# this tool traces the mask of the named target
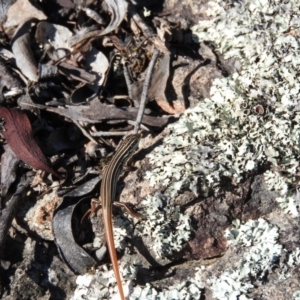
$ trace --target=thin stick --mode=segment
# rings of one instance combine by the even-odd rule
[[[97,144],[96,140],[79,124],[80,123],[75,120],[72,120],[76,126],[80,129],[84,136],[86,136],[88,139],[96,144]]]
[[[127,132],[112,132],[96,131],[98,132],[94,132],[90,134],[95,137],[108,136],[123,136],[127,134]]]
[[[123,69],[124,77],[126,82],[128,93],[130,99],[133,100],[132,97],[132,81],[130,77],[128,68],[124,59],[122,63],[123,65]]]
[[[20,203],[22,199],[22,195],[25,190],[29,184],[32,180],[33,177],[23,175],[19,184],[16,191],[9,201],[6,208],[4,209],[3,209],[0,220],[0,261],[2,257],[4,245],[8,231],[10,227],[15,214],[16,209],[17,207]]]
[[[151,77],[154,66],[159,54],[159,52],[156,48],[153,53],[153,55],[149,64],[146,76],[144,83],[143,88],[139,110],[136,121],[135,126],[133,132],[135,134],[137,133],[140,127],[140,126],[144,112],[147,100],[148,91],[151,79]]]
[[[140,124],[140,129],[142,129],[142,130],[150,132],[150,129],[146,126],[144,124]],[[135,121],[129,120],[127,120],[127,123],[130,125],[134,126],[135,125]]]
[[[155,34],[152,28],[146,24],[142,18],[141,18],[136,9],[135,6],[130,4],[128,8],[128,12],[130,16],[136,23],[142,31],[144,36],[148,37]]]

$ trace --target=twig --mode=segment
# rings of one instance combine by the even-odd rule
[[[142,130],[150,132],[150,129],[146,126],[144,124],[140,124],[140,129],[142,129]],[[134,126],[136,122],[131,120],[127,120],[127,122],[129,125],[133,125]]]
[[[140,16],[137,11],[134,5],[130,4],[128,7],[128,12],[130,16],[136,23],[142,31],[144,36],[148,37],[155,34],[152,28],[148,26]]]
[[[153,35],[151,35],[145,38],[144,39],[136,48],[135,51],[136,52],[140,49],[145,42],[151,38],[155,37],[154,33]]]
[[[96,140],[94,139],[93,138],[76,120],[72,120],[76,126],[80,129],[84,136],[86,136],[88,139],[96,144],[97,144]]]
[[[94,132],[90,134],[95,137],[108,136],[122,136],[126,135],[126,132],[120,132],[118,131],[112,132],[96,131],[98,132]]]
[[[128,91],[129,98],[132,100],[133,100],[132,93],[132,81],[130,77],[129,71],[125,61],[124,59],[122,63],[123,65],[123,70],[124,76],[126,83]]]
[[[151,77],[154,66],[159,54],[159,52],[156,48],[153,53],[153,55],[149,64],[146,76],[144,83],[143,88],[139,110],[134,128],[133,133],[137,133],[140,127],[140,126],[145,108],[145,107],[147,100],[148,91],[151,79]]]
[[[16,191],[8,203],[6,208],[2,210],[0,221],[0,261],[2,256],[3,252],[4,245],[7,234],[8,231],[11,225],[12,221],[14,217],[15,211],[18,205],[21,201],[23,192],[32,180],[32,177],[24,175],[21,179],[20,183],[19,183]]]

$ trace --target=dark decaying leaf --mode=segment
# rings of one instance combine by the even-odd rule
[[[72,218],[74,210],[78,204],[78,198],[86,197],[90,193],[92,192],[99,183],[101,178],[98,176],[83,184],[65,195],[61,204],[56,210],[53,220],[53,233],[55,238],[55,242],[59,250],[60,255],[73,271],[80,274],[84,274],[96,264],[96,261],[83,249],[77,244],[75,240],[73,235],[72,224]]]
[[[10,69],[7,65],[6,61],[0,56],[0,94],[2,94],[2,91],[5,86],[8,90],[15,89],[13,88],[21,89],[22,87],[22,83],[18,77],[13,75]]]
[[[167,100],[165,96],[165,91],[167,83],[168,77],[169,79],[170,59],[170,54],[164,54],[158,65],[157,70],[155,71],[151,80],[151,84],[149,89],[148,96],[150,100],[154,100],[158,101],[158,99],[162,99],[163,101],[167,102]]]
[[[4,145],[4,153],[1,157],[1,196],[5,196],[8,190],[11,185],[15,180],[16,176],[16,171],[19,161],[17,157],[11,149],[9,145]]]
[[[72,231],[72,218],[73,212],[77,204],[75,204],[57,212],[53,220],[53,229],[55,237],[55,241],[58,247],[60,254],[63,259],[75,273],[79,274],[83,274],[96,265],[96,261],[82,248],[75,242]]]
[[[89,87],[92,85],[88,84],[82,83],[75,88],[71,95],[69,99],[69,103],[76,105],[83,104],[85,104],[91,100],[89,99],[93,99],[97,96],[96,95]]]
[[[39,64],[39,68],[38,70],[39,74],[39,78],[41,79],[57,77],[58,75],[58,67],[56,65],[46,64]]]
[[[20,203],[22,199],[22,196],[27,187],[30,183],[32,180],[31,172],[27,172],[29,173],[23,175],[21,178],[17,188],[15,192],[9,201],[6,207],[2,212],[1,210],[0,227],[0,261],[2,258],[4,247],[4,243],[6,239],[8,231],[10,227],[13,220],[16,209]]]
[[[87,83],[92,83],[96,80],[96,76],[93,74],[91,74],[80,68],[78,68],[64,62],[61,62],[58,68],[59,72],[72,78],[77,80],[86,82]]]
[[[26,114],[16,109],[12,109],[1,107],[0,110],[0,118],[4,118],[5,125],[2,133],[12,150],[18,158],[35,169],[41,170],[56,175],[54,176],[61,177],[58,173],[49,166],[46,158],[34,139],[30,122]]]
[[[57,113],[73,120],[81,121],[89,123],[96,123],[102,120],[112,120],[120,119],[131,120],[135,120],[138,110],[137,108],[123,109],[118,108],[114,106],[104,104],[100,102],[98,99],[91,101],[89,106],[81,105],[83,106],[76,106],[56,107],[47,107],[47,110]],[[168,119],[158,118],[144,115],[142,121],[144,124],[156,127],[161,127],[165,125],[168,121]]]
[[[53,131],[51,133],[47,138],[46,142],[47,148],[47,152],[52,153],[50,152],[55,153],[68,149],[77,149],[80,145],[84,146],[83,145],[85,141],[82,137],[80,130],[74,125],[74,124],[70,123],[62,127],[58,128],[57,128]]]
[[[37,104],[29,104],[37,108],[46,110],[63,116],[67,118],[72,120],[85,122],[90,123],[97,123],[101,121],[110,120],[118,120],[122,119],[129,120],[135,120],[138,112],[138,108],[133,107],[126,109],[122,109],[111,105],[107,105],[101,102],[97,99],[90,101],[88,106],[86,105],[73,106],[65,105],[65,107],[53,107]],[[151,116],[144,115],[142,121],[143,124],[149,125],[155,127],[162,127],[168,123],[168,118],[159,118]],[[18,102],[22,106],[27,104],[25,98]]]
[[[33,54],[31,47],[31,38],[30,34],[32,19],[30,19],[19,25],[11,42],[12,46],[12,50],[14,54],[16,61],[17,66],[26,77],[30,80],[34,82],[38,81],[38,66]]]
[[[54,77],[58,77],[59,73],[64,75],[70,78],[86,83],[93,83],[96,79],[96,75],[90,73],[85,71],[85,70],[64,62],[61,62],[58,66],[49,64],[40,64],[39,67],[39,77],[42,79]]]

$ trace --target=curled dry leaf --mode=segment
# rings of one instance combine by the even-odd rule
[[[5,122],[5,129],[2,133],[5,138],[7,143],[18,158],[23,161],[27,164],[36,169],[44,171],[53,174],[58,177],[61,177],[58,173],[49,166],[46,158],[39,147],[34,139],[32,132],[32,128],[29,120],[26,114],[16,109],[10,109],[2,107],[0,109],[0,118],[3,118]]]
[[[164,54],[157,67],[153,75],[149,89],[148,96],[149,101],[155,100],[159,107],[164,111],[170,114],[184,113],[185,108],[181,105],[177,105],[173,107],[170,105],[166,98],[165,93],[166,88],[169,77],[170,54]],[[144,81],[144,80],[136,82],[132,85],[132,95],[134,100],[142,98],[141,97]]]
[[[69,40],[69,45],[72,47],[76,45],[78,49],[78,45],[83,44],[86,39],[90,39],[97,38],[101,36],[105,35],[111,32],[117,28],[123,20],[127,12],[128,3],[124,0],[105,0],[106,4],[111,17],[110,22],[107,27],[103,30],[95,30],[87,32],[86,33],[80,32],[71,38]]]
[[[4,28],[17,27],[18,25],[23,23],[26,19],[31,18],[35,18],[39,20],[43,20],[47,19],[47,17],[38,6],[38,3],[35,2],[35,6],[34,4],[33,6],[30,0],[17,0],[9,9],[7,14],[7,18],[4,24],[3,25]],[[4,1],[0,1],[3,2],[10,2],[6,0]]]
[[[72,228],[72,218],[75,207],[76,209],[76,204],[60,210],[55,214],[53,221],[53,230],[56,244],[58,248],[60,254],[63,259],[75,273],[80,274],[84,274],[90,269],[96,265],[96,261],[82,248],[77,244],[74,238]]]
[[[128,3],[124,0],[107,0],[105,1],[108,7],[109,13],[111,14],[111,18],[110,22],[101,35],[104,35],[109,33],[116,29],[120,24],[123,20],[127,12]]]
[[[74,3],[70,0],[56,0],[57,4],[64,8],[74,8]]]
[[[96,262],[86,251],[77,244],[73,234],[73,228],[74,224],[73,215],[76,206],[80,204],[80,200],[78,203],[78,198],[87,197],[99,184],[101,178],[97,176],[74,189],[65,195],[61,203],[54,212],[54,216],[52,222],[54,238],[60,254],[63,259],[71,268],[75,272],[79,274],[83,274],[92,267],[95,266]]]
[[[93,91],[98,92],[99,88],[103,83],[106,77],[106,73],[109,67],[109,62],[105,55],[100,51],[93,47],[93,48],[86,53],[85,62],[85,64],[89,71],[96,75],[97,78],[94,84],[91,88]]]
[[[44,45],[50,45],[56,49],[60,49],[61,48],[65,49],[72,50],[69,46],[67,42],[67,41],[72,35],[72,33],[67,27],[55,24],[50,23],[45,21],[41,21],[37,26],[35,37],[38,43],[40,43]]]
[[[26,77],[30,80],[34,82],[38,81],[38,72],[37,63],[34,57],[33,52],[31,48],[30,34],[31,24],[34,19],[29,19],[22,24],[18,27],[12,40],[12,50],[14,54],[16,61],[17,66]]]

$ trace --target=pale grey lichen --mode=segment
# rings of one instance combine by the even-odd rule
[[[242,277],[239,271],[230,270],[226,270],[219,278],[213,278],[208,282],[211,286],[213,293],[214,298],[219,300],[244,299],[250,299],[245,295],[250,289],[254,287],[251,283],[247,281],[248,280]]]
[[[191,279],[192,280],[187,280],[182,283],[175,286],[169,287],[163,290],[164,291],[159,291],[151,286],[150,284],[146,284],[146,287],[142,288],[140,287],[136,287],[128,299],[133,300],[138,300],[142,299],[149,300],[174,300],[172,299],[181,300],[197,300],[201,298],[202,292],[203,287],[198,284],[195,280]]]
[[[273,190],[277,192],[280,196],[276,198],[276,200],[279,204],[279,205],[286,213],[290,213],[293,217],[297,217],[299,215],[298,210],[298,208],[299,204],[297,200],[298,192],[295,193],[293,189],[289,189],[289,188],[288,184],[292,184],[291,180],[288,178],[284,177],[277,172],[269,171],[265,171],[264,176],[265,182],[269,190]]]
[[[190,216],[182,214],[179,207],[177,206],[170,205],[170,198],[160,194],[153,196],[148,196],[141,202],[146,209],[145,216],[146,214],[146,219],[137,226],[137,228],[142,236],[149,236],[153,242],[153,250],[158,257],[169,257],[173,254],[182,250],[189,239],[192,229],[190,223]]]
[[[190,222],[190,216],[181,213],[179,206],[174,206],[170,204],[170,197],[161,194],[157,194],[153,196],[148,195],[142,202],[145,211],[142,214],[146,217],[140,222],[135,227],[140,235],[150,237],[153,242],[153,250],[156,255],[161,258],[168,257],[177,252],[180,252],[185,246],[187,241],[189,240],[192,229]],[[127,219],[120,217],[116,219],[114,226],[114,232],[115,246],[117,250],[124,249],[126,245],[125,242],[126,238],[132,234],[134,224]]]
[[[284,280],[291,277],[292,275],[290,271],[294,269],[293,268],[299,265],[300,263],[300,249],[298,248],[295,249],[295,250],[291,252],[284,249],[285,253],[286,251],[285,263],[280,266],[279,275],[279,280]]]
[[[125,217],[119,216],[116,219],[115,223],[114,221],[114,236],[115,246],[117,250],[123,250],[126,246],[126,242],[124,241],[128,238],[127,237],[131,235],[133,230],[133,223],[128,219],[123,218]]]
[[[288,256],[288,261],[285,263],[290,267],[296,266],[300,264],[300,249],[298,248],[296,248],[295,251],[291,252]]]
[[[284,196],[286,195],[288,191],[288,187],[287,180],[277,172],[274,172],[269,170],[264,173],[264,178],[265,182],[270,190],[273,190],[279,193],[280,196]]]
[[[227,229],[225,235],[230,242],[243,247],[250,247],[247,251],[241,264],[240,272],[242,276],[249,275],[256,277],[259,275],[263,275],[263,273],[270,265],[278,260],[281,254],[282,246],[278,244],[279,232],[278,228],[275,226],[262,219],[250,220],[242,226],[236,219],[234,231]]]
[[[277,227],[262,219],[251,220],[242,225],[238,219],[233,222],[235,226],[234,228],[226,230],[225,235],[228,240],[229,244],[234,244],[235,247],[239,247],[241,251],[246,250],[241,260],[235,263],[235,269],[229,269],[224,271],[220,276],[209,279],[208,283],[211,287],[214,297],[219,300],[236,299],[247,299],[247,293],[251,291],[254,287],[252,283],[252,278],[257,278],[259,281],[271,267],[279,261],[283,247],[278,242],[279,235]]]
[[[174,206],[170,204],[170,198],[161,194],[157,194],[153,196],[148,195],[142,202],[145,211],[142,213],[146,218],[137,224],[136,228],[141,236],[149,236],[153,242],[153,249],[156,255],[161,258],[165,257],[169,257],[173,254],[182,250],[185,246],[187,241],[189,240],[192,229],[190,222],[190,215],[182,214],[179,206]],[[133,223],[128,220],[118,216],[114,224],[114,232],[115,246],[117,250],[121,250],[125,248],[126,244],[125,242],[126,238],[132,234],[133,228]]]
[[[77,277],[76,282],[77,286],[71,299],[72,300],[95,299],[95,300],[106,299],[119,299],[118,290],[115,277],[113,270],[108,270],[106,265],[102,265],[102,266],[96,269],[94,273],[88,273]],[[133,279],[135,279],[138,268],[138,266],[131,264],[124,264],[120,263],[119,267],[123,280],[123,287],[125,295],[129,295],[129,291],[133,289]]]
[[[275,199],[279,204],[279,205],[285,212],[290,214],[294,217],[298,217],[299,216],[298,209],[299,206],[294,197],[279,197]]]
[[[294,267],[299,266],[300,262],[300,250],[298,247],[293,251],[291,252],[287,251],[286,256],[287,258],[284,264],[280,266],[280,274],[279,278],[280,280],[284,280],[288,278],[292,277],[293,274],[290,271],[294,270]],[[293,299],[296,300],[300,300],[300,284],[298,284],[298,286],[293,294]]]
[[[228,241],[228,245],[232,244],[239,254],[242,254],[242,258],[233,263],[233,267],[224,271],[220,275],[210,278],[208,282],[215,298],[220,300],[237,299],[248,299],[249,293],[254,292],[258,282],[262,282],[264,278],[273,267],[276,265],[278,277],[275,281],[279,284],[291,276],[290,271],[296,266],[300,264],[300,251],[298,247],[292,252],[286,254],[286,262],[280,262],[280,258],[283,254],[283,252],[287,252],[278,241],[279,237],[279,229],[262,218],[257,220],[251,220],[243,224],[238,220],[233,221],[234,227],[225,231],[225,236]],[[196,276],[201,283],[203,273],[201,269]],[[295,299],[299,291],[294,291]]]
[[[205,196],[210,190],[217,188],[222,177],[230,177],[237,183],[246,178],[248,174],[268,165],[272,165],[285,174],[283,179],[290,188],[294,186],[300,156],[299,139],[300,127],[299,120],[300,80],[297,74],[300,63],[300,41],[295,35],[300,26],[299,0],[284,3],[276,0],[237,1],[227,2],[216,0],[208,3],[204,11],[210,18],[199,22],[193,29],[194,37],[199,41],[209,42],[225,59],[232,58],[239,60],[240,69],[227,78],[214,80],[210,98],[202,100],[193,108],[186,111],[179,121],[169,126],[170,134],[161,146],[156,148],[148,157],[155,168],[146,175],[152,185],[159,184],[168,187],[167,191],[172,197],[184,188],[190,188],[197,196],[200,192]],[[290,195],[284,195],[287,208],[290,212],[291,200]],[[261,110],[256,110],[259,104]],[[296,210],[292,209],[295,215]]]
[[[132,279],[136,277],[137,272],[139,268],[139,264],[123,264],[119,267],[123,278],[123,286],[125,295],[131,300],[145,299],[154,300],[169,300],[174,299],[183,300],[187,299],[194,300],[200,299],[203,288],[195,279],[188,279],[182,283],[159,290],[147,283],[145,287],[134,286]],[[119,297],[114,274],[112,270],[109,271],[103,266],[94,273],[96,274],[87,274],[80,276],[78,276],[76,281],[77,287],[71,300],[96,299],[94,300],[107,299],[117,300]]]
[[[294,292],[293,295],[294,300],[300,300],[300,290],[298,290]]]

